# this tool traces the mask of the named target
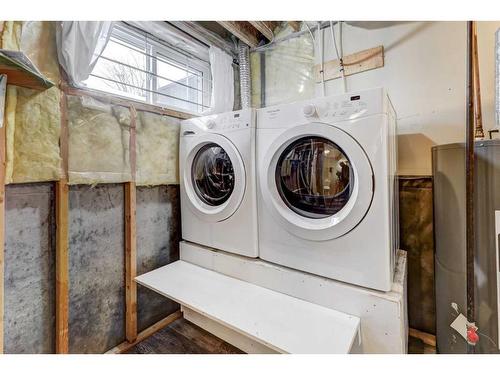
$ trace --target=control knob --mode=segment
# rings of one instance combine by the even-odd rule
[[[303,107],[303,112],[304,116],[308,117],[312,117],[316,115],[316,107],[312,104],[308,104]]]
[[[216,126],[216,122],[213,120],[209,120],[206,125],[208,129],[212,129]]]

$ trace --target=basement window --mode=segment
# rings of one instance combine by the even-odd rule
[[[150,34],[121,22],[115,24],[109,42],[97,62],[90,76],[83,84],[87,87],[101,91],[163,107],[167,107],[193,113],[200,113],[210,107],[211,85],[210,63],[194,56],[176,47],[163,42]]]

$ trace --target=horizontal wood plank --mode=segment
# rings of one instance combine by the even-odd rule
[[[383,46],[379,46],[344,56],[343,60],[345,76],[347,76],[382,67],[384,66],[384,53]],[[339,78],[342,76],[340,68],[340,61],[337,59],[328,61],[324,65],[324,80],[326,81]],[[321,65],[317,64],[314,68],[314,74],[315,80],[318,84],[322,81],[321,72]]]

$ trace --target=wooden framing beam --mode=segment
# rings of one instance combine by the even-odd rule
[[[301,21],[287,21],[288,25],[296,32],[300,31],[301,25]]]
[[[166,317],[138,334],[136,340],[132,342],[126,341],[111,349],[104,354],[118,354],[123,353],[160,330],[164,328],[176,320],[182,317],[182,313],[180,310],[171,314]]]
[[[6,90],[5,92],[7,76],[0,76],[0,104],[2,107],[0,111],[2,117],[0,119],[0,354],[3,354],[4,350],[4,246],[5,238],[4,240],[5,232],[5,160],[6,156],[5,152],[6,146],[6,135],[4,122],[3,119]]]
[[[232,34],[246,44],[251,47],[255,47],[259,44],[258,34],[258,30],[252,26],[249,22],[243,21],[216,21]]]
[[[130,108],[131,119],[130,134],[130,144],[129,144],[132,181],[126,182],[124,186],[125,190],[125,282],[126,292],[125,299],[126,303],[125,322],[126,339],[129,343],[134,342],[137,338],[137,286],[135,280],[137,272],[136,210],[136,186],[135,182],[136,160],[136,124],[137,112],[132,105]]]
[[[274,23],[270,21],[249,21],[249,23],[268,39],[270,41],[274,39],[274,31],[273,33],[274,27]]]
[[[134,182],[127,182],[125,185],[125,257],[126,311],[125,317],[126,321],[126,339],[129,343],[137,340],[137,288],[135,280],[136,274],[136,187]]]
[[[67,160],[68,150],[67,141],[68,137],[67,122],[67,100],[66,95],[62,92],[60,101],[61,117],[61,128],[60,141],[63,175],[62,179],[56,182],[55,187],[56,192],[55,196],[56,222],[56,353],[65,354],[69,352],[69,338],[68,334],[69,328],[69,237],[68,223],[69,215],[69,190],[67,182]]]

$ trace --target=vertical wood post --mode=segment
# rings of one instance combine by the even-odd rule
[[[67,140],[68,136],[67,117],[67,99],[65,94],[61,91],[61,100],[60,104],[61,114],[61,128],[60,141],[62,164],[63,176],[60,181],[56,182],[55,206],[56,212],[56,299],[56,353],[64,354],[69,352],[69,279],[69,239],[68,230],[69,208],[69,192],[67,176],[68,145]]]
[[[6,136],[4,120],[5,91],[7,77],[4,75],[0,75],[0,156],[0,354],[3,354],[4,350],[4,259],[5,227],[5,180]]]
[[[125,322],[126,340],[133,343],[137,338],[137,286],[134,280],[137,274],[136,245],[136,189],[135,180],[136,158],[135,141],[136,111],[133,105],[130,109],[131,116],[130,139],[130,161],[132,181],[125,183],[125,265],[126,307]]]

